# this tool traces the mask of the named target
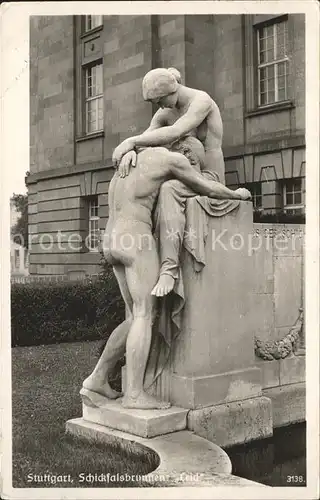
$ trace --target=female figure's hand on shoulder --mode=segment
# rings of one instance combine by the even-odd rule
[[[132,151],[127,152],[122,158],[119,164],[118,170],[120,178],[121,177],[125,177],[129,174],[131,167],[135,167],[136,165],[137,154],[134,150],[130,150]]]

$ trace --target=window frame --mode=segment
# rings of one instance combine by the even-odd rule
[[[88,227],[88,251],[91,253],[98,253],[99,251],[100,236],[99,221],[100,220],[99,213],[99,203],[98,196],[94,195],[87,198],[87,205]],[[97,234],[99,238],[95,239],[96,243],[94,247],[91,243],[92,243],[91,236],[93,234]],[[97,215],[92,215],[92,208],[96,209]],[[92,224],[97,222],[97,228],[92,229]]]
[[[16,249],[18,248],[14,249],[14,266],[15,270],[19,270],[20,268],[21,262],[20,249]]]
[[[75,164],[79,150],[78,143],[85,141],[104,137],[105,117],[104,94],[104,59],[103,55],[104,27],[104,16],[102,16],[103,24],[88,32],[84,32],[85,15],[78,16],[74,16],[75,38],[75,66],[76,70],[75,87],[75,127],[74,131],[75,151]],[[102,93],[94,97],[103,97],[102,112],[102,123],[101,128],[97,126],[97,132],[88,132],[89,128],[87,121],[86,102],[86,69],[97,64],[102,64]],[[88,48],[92,42],[96,47],[93,53]]]
[[[245,111],[244,115],[246,119],[257,116],[273,113],[277,111],[290,110],[295,107],[293,92],[294,84],[293,76],[294,72],[294,60],[292,56],[294,49],[294,23],[292,14],[284,13],[286,14],[265,14],[261,15],[245,14],[241,14],[241,19],[244,45],[243,50],[244,60],[244,107]],[[288,97],[286,101],[281,101],[268,105],[262,106],[258,106],[258,91],[259,93],[258,83],[257,60],[258,62],[256,35],[256,30],[263,26],[285,20],[288,22],[288,29],[287,48],[289,60],[288,75]]]
[[[95,30],[101,29],[101,28],[103,25],[103,15],[84,15],[83,17],[83,21],[82,30],[83,34],[87,34],[90,33]],[[87,25],[89,21],[89,18],[100,18],[100,23],[94,26],[89,28]]]
[[[262,189],[262,182],[253,182],[249,183],[246,183],[241,186],[247,189],[251,192],[252,196],[253,208],[256,210],[261,210],[263,209],[262,198],[263,200]],[[254,188],[259,187],[259,189],[260,193],[258,195],[254,190]],[[256,203],[257,199],[260,199],[260,203],[259,207]]]
[[[255,188],[256,187],[259,186],[260,190],[259,194],[254,191],[252,193],[252,197],[253,205],[254,209],[259,210],[263,208],[262,199],[263,195],[262,194],[262,187],[261,182],[255,182],[257,183],[253,183]],[[259,198],[260,202],[259,205],[256,203]]]
[[[294,214],[296,210],[301,211],[300,213],[304,213],[304,209],[303,188],[302,178],[300,177],[292,177],[294,178],[286,179],[283,181],[282,190],[282,199],[283,211],[286,213],[290,213],[289,211],[293,210],[292,214]],[[288,204],[287,199],[287,195],[289,194],[293,195],[293,203],[294,201],[295,194],[300,194],[301,199],[301,203],[296,203]],[[300,190],[296,192],[293,188],[293,191],[287,191],[288,187],[288,183],[292,182],[294,186],[295,181],[300,181]]]
[[[275,106],[288,101],[289,97],[289,67],[290,59],[288,55],[289,47],[289,25],[287,16],[283,17],[275,18],[267,22],[255,26],[255,32],[256,68],[257,87],[256,100],[258,108],[261,108],[269,106]],[[261,69],[274,66],[274,99],[275,100],[261,104]],[[274,59],[263,63],[260,62],[260,35],[262,30],[266,29],[271,26],[273,27],[273,47]],[[283,58],[277,59],[277,26],[282,23],[286,23],[285,36],[285,43],[284,47],[285,55]],[[285,63],[285,74],[280,76],[285,76],[285,95],[284,99],[279,99],[279,84],[278,65],[284,63]],[[269,81],[267,77],[265,81]],[[268,98],[268,90],[266,94]]]
[[[83,73],[83,91],[82,95],[83,117],[83,132],[85,136],[89,136],[95,134],[103,132],[104,128],[104,103],[103,80],[103,61],[99,59],[89,64],[83,65],[82,69]],[[96,66],[101,66],[101,92],[96,95],[88,97],[88,88],[87,83],[88,79],[87,76],[87,72],[94,67],[98,67]],[[94,130],[89,130],[88,111],[88,102],[96,101],[96,117],[97,128]],[[99,129],[99,104],[100,100],[102,103],[102,111],[101,126]]]

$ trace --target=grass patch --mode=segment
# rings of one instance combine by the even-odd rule
[[[19,347],[12,349],[13,456],[13,484],[14,488],[33,487],[113,487],[161,486],[158,484],[139,481],[92,482],[94,483],[81,482],[81,474],[109,474],[113,476],[119,474],[140,475],[146,474],[155,468],[153,452],[134,455],[119,446],[112,446],[84,441],[65,434],[65,423],[68,419],[81,416],[82,412],[79,392],[83,380],[92,370],[98,360],[100,342],[69,343],[43,346]],[[27,481],[29,473],[33,476],[46,474],[54,476],[69,475],[73,482],[53,484],[49,481],[36,483]]]

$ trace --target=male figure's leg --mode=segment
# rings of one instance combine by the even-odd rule
[[[131,327],[133,318],[132,314],[133,304],[131,296],[127,285],[125,273],[125,268],[122,264],[113,265],[113,270],[117,279],[122,297],[123,297],[126,307],[128,316],[112,333],[109,338],[102,354],[95,368],[92,373],[83,383],[84,388],[100,394],[112,399],[118,398],[121,394],[111,388],[108,379],[110,373],[119,359],[124,355],[126,347],[126,343],[130,327]]]
[[[157,205],[157,223],[160,235],[160,274],[158,282],[152,291],[152,295],[161,296],[166,295],[173,289],[175,280],[178,276],[180,254],[184,235],[186,219],[185,216],[186,202],[187,198],[196,196],[195,192],[178,180],[174,179],[166,182],[162,184],[159,195]]]
[[[126,267],[126,278],[128,286],[133,302],[133,320],[128,335],[126,349],[126,369],[127,379],[125,395],[122,402],[123,406],[129,408],[152,409],[162,409],[170,407],[170,403],[162,402],[151,396],[144,391],[144,378],[151,344],[152,330],[152,325],[155,317],[156,309],[156,298],[150,294],[152,290],[159,274],[159,261],[156,246],[153,238],[150,247],[137,252],[133,262],[130,266]]]

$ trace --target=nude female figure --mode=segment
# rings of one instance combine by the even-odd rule
[[[157,68],[148,72],[143,79],[142,86],[144,100],[157,104],[160,108],[152,118],[149,128],[142,134],[125,139],[114,151],[112,159],[116,167],[126,153],[139,147],[162,146],[170,144],[187,135],[193,135],[201,141],[204,147],[206,159],[206,170],[214,171],[218,176],[220,182],[224,184],[225,171],[223,154],[221,149],[222,145],[223,127],[219,108],[212,98],[205,92],[187,87],[181,84],[181,74],[174,68]]]
[[[131,170],[128,176],[122,178],[117,171],[111,181],[109,189],[109,203],[110,213],[104,237],[103,247],[105,258],[112,264],[121,292],[129,313],[126,320],[113,331],[93,372],[83,383],[83,387],[80,392],[84,397],[90,400],[90,393],[97,393],[111,399],[121,396],[109,386],[108,377],[118,359],[126,352],[127,381],[125,394],[122,403],[124,407],[145,409],[168,408],[171,404],[159,401],[145,392],[143,386],[151,342],[152,326],[155,316],[156,297],[151,292],[158,278],[160,266],[156,243],[152,234],[152,211],[161,186],[164,181],[175,178],[186,184],[197,193],[221,199],[234,199],[245,200],[250,198],[250,193],[244,189],[232,191],[220,183],[205,179],[190,163],[187,158],[178,152],[171,152],[164,148],[148,148],[138,154],[136,167]],[[195,161],[200,161],[202,144],[194,139],[192,155]],[[181,140],[181,148],[186,148]]]
[[[125,160],[119,170],[121,176],[127,175],[131,165],[135,165],[135,155],[134,148],[167,145],[187,135],[196,137],[202,142],[205,152],[205,159],[201,167],[204,176],[225,183],[225,168],[222,147],[223,127],[219,108],[210,96],[205,92],[187,87],[181,84],[181,75],[175,68],[158,68],[146,73],[142,84],[144,100],[157,104],[160,108],[152,118],[149,128],[140,135],[131,137],[123,141],[115,150],[113,156],[114,163],[117,167],[125,154]],[[175,180],[164,184],[159,194],[158,207],[161,248],[161,262],[159,278],[152,293],[157,296],[162,296],[167,294],[173,289],[178,273],[181,245],[185,228],[185,208],[187,199],[198,194],[189,187]],[[178,235],[175,239],[167,239],[168,234]]]

